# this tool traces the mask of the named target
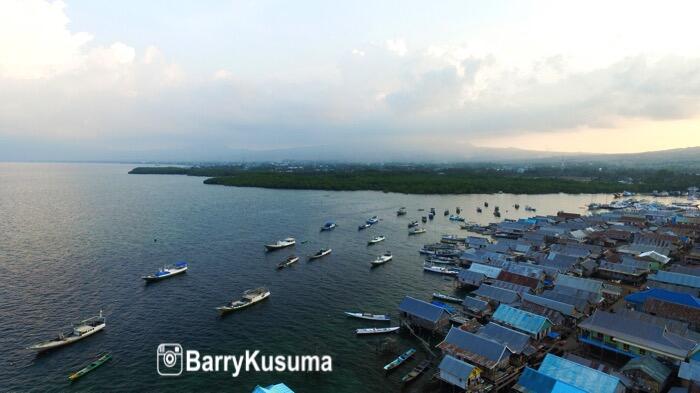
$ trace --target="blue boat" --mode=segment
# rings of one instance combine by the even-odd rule
[[[415,349],[411,348],[391,362],[384,366],[384,370],[387,371],[397,368],[416,353]]]
[[[141,277],[148,282],[152,282],[157,281],[177,275],[186,272],[188,268],[188,264],[185,262],[178,262],[175,264],[170,266],[166,266],[162,268],[155,273],[147,276]]]
[[[370,218],[365,222],[370,225],[371,225],[375,224],[379,222],[379,220],[377,216],[374,216]]]
[[[321,227],[321,231],[329,231],[333,230],[337,226],[334,222],[330,221],[328,222],[327,222]]]

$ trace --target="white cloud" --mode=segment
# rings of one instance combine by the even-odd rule
[[[353,49],[351,53],[356,56],[364,57],[366,53],[364,51],[357,49]]]
[[[213,78],[216,80],[232,80],[233,78],[233,74],[231,71],[224,69],[220,69],[214,72]]]
[[[387,50],[396,54],[397,55],[402,57],[406,55],[407,51],[407,47],[406,43],[404,39],[398,38],[400,39],[390,39],[385,42]]]

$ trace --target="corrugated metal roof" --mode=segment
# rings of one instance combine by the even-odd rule
[[[421,318],[431,322],[437,322],[444,316],[448,313],[442,308],[427,302],[407,296],[406,296],[399,305],[399,310]]]
[[[294,393],[291,389],[281,382],[280,384],[272,385],[269,386],[264,388],[260,386],[256,386],[256,387],[252,393]]]
[[[520,300],[518,293],[512,290],[501,288],[494,286],[486,284],[482,284],[478,289],[473,292],[474,295],[484,298],[488,299],[493,300],[499,303],[512,304]]]
[[[499,279],[491,282],[491,286],[516,292],[520,294],[532,292],[532,288],[522,285],[517,284],[512,282],[504,281]],[[498,276],[501,277],[503,272]]]
[[[593,315],[579,324],[579,328],[601,333],[623,340],[632,344],[641,346],[682,359],[686,359],[693,350],[697,347],[697,343],[667,330],[665,326],[660,326],[649,322],[631,318],[626,315],[618,313],[613,314],[602,310],[597,310]]]
[[[523,294],[523,300],[546,307],[560,312],[565,315],[575,317],[579,315],[579,314],[576,310],[574,305],[547,298],[540,296],[529,294]]]
[[[625,297],[626,301],[634,304],[641,305],[648,299],[651,298],[659,299],[667,302],[679,304],[695,308],[700,308],[700,298],[698,298],[689,294],[670,291],[659,288],[653,288],[645,291],[633,293]]]
[[[501,269],[496,267],[481,264],[477,263],[472,263],[469,269],[471,271],[481,273],[490,278],[497,278],[501,271]]]
[[[462,330],[452,326],[444,340],[438,345],[441,349],[458,353],[458,356],[465,358],[480,366],[491,368],[505,360],[510,356],[506,346],[492,340]]]
[[[569,275],[558,275],[555,281],[555,284],[574,288],[584,290],[590,292],[597,293],[601,292],[602,285],[602,281],[577,277]]]
[[[671,373],[670,369],[651,356],[642,356],[630,360],[626,365],[622,367],[621,371],[640,370],[651,377],[659,383],[663,384]]]
[[[458,280],[463,283],[475,286],[479,285],[485,280],[486,276],[482,273],[466,269],[461,269],[458,276]]]
[[[601,261],[596,269],[606,271],[634,276],[640,276],[645,273],[646,270],[639,269],[637,266],[619,263],[613,263],[605,261]]]
[[[526,367],[518,380],[517,385],[519,391],[527,393],[588,393],[585,391],[577,388],[571,385],[553,378],[530,368]]]
[[[546,328],[548,323],[552,324],[547,318],[535,314],[511,307],[502,303],[493,315],[493,320],[532,334],[538,334]]]
[[[445,355],[438,367],[440,370],[452,375],[457,376],[464,380],[468,380],[470,375],[476,366],[460,360],[449,355]]]
[[[541,373],[571,385],[584,391],[590,393],[615,393],[621,389],[620,380],[617,378],[599,371],[548,353],[537,371]]]
[[[678,377],[685,380],[695,381],[700,383],[700,363],[692,361],[690,362],[682,362],[679,368]]]
[[[654,281],[658,281],[678,285],[700,289],[700,277],[696,276],[679,273],[675,272],[665,271],[660,270],[655,274],[648,275],[648,279]]]
[[[488,324],[480,328],[477,333],[479,335],[500,343],[504,345],[512,352],[518,354],[523,352],[528,346],[531,338],[525,334],[490,321]]]
[[[464,308],[473,312],[476,313],[482,312],[488,309],[488,302],[475,298],[471,296],[466,296],[462,304]]]

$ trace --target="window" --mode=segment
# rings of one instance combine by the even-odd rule
[[[645,355],[646,353],[646,351],[645,350],[640,348],[639,351],[640,355]]]
[[[596,337],[600,340],[603,340],[604,336],[602,333],[596,333]]]
[[[623,349],[624,351],[628,351],[630,350],[630,346],[627,344],[623,344]]]

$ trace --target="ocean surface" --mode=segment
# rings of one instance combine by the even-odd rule
[[[199,177],[126,174],[134,165],[88,164],[0,163],[0,391],[64,391],[69,392],[152,391],[251,392],[255,386],[284,382],[298,393],[355,392],[399,392],[401,377],[427,355],[420,343],[408,334],[373,337],[355,337],[354,328],[388,325],[384,323],[347,319],[342,312],[354,310],[397,315],[397,305],[406,294],[428,300],[433,291],[452,292],[452,283],[440,276],[423,273],[419,246],[439,240],[441,233],[468,234],[441,214],[460,205],[466,218],[482,224],[495,221],[490,209],[479,215],[474,209],[485,201],[500,206],[504,219],[529,216],[524,210],[514,211],[513,203],[535,206],[538,214],[553,214],[560,210],[583,212],[587,203],[611,201],[610,195],[407,195],[376,192],[345,192],[274,190],[203,185]],[[157,375],[156,347],[161,343],[177,343],[205,354],[241,354],[246,350],[259,350],[264,354],[332,355],[333,373],[244,373],[234,379],[229,373],[189,373],[169,378]],[[39,356],[25,348],[35,342],[55,337],[59,329],[83,318],[95,315],[102,309],[107,318],[106,330],[75,344]],[[242,291],[263,285],[271,289],[270,299],[221,319],[214,308],[240,296]],[[140,277],[181,259],[189,262],[189,273],[147,286]],[[109,352],[114,359],[71,385],[67,374],[86,365],[99,352]],[[310,263],[304,258],[292,268],[276,271],[277,263],[292,253],[306,257],[324,246],[334,248],[330,256]],[[427,234],[407,236],[407,222],[426,214],[430,206],[438,209],[435,220],[427,224]],[[418,349],[416,358],[387,376],[382,366],[410,347]],[[297,247],[265,254],[263,244],[290,236],[298,238]],[[394,260],[370,271],[369,262],[387,249],[393,252]],[[375,214],[383,220],[370,229],[358,232],[357,226]],[[387,236],[387,241],[368,248],[366,240],[381,233]],[[330,219],[339,223],[333,232],[318,232],[321,225]],[[395,210],[406,205],[409,214],[397,218]],[[403,391],[421,391],[421,381]]]

